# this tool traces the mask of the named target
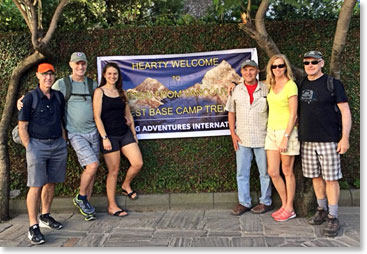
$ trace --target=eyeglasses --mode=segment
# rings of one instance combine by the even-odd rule
[[[46,73],[42,73],[40,74],[44,77],[50,76],[52,76],[56,75],[52,72],[44,72]]]
[[[285,67],[287,65],[283,64],[278,64],[280,65],[271,65],[271,69],[273,69],[280,68],[280,69]]]
[[[320,62],[322,61],[313,60],[315,61],[304,61],[303,64],[305,65],[309,65],[311,62],[312,65],[316,65]]]

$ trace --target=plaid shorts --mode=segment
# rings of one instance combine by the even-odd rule
[[[340,160],[340,156],[337,152],[337,143],[333,142],[302,142],[301,147],[301,152],[302,168],[304,177],[309,178],[316,178],[320,176],[325,180],[330,181],[338,180],[342,178],[341,165]]]

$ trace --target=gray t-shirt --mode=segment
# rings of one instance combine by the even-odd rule
[[[78,133],[85,134],[93,132],[97,129],[94,120],[93,109],[92,104],[92,100],[91,96],[79,96],[71,95],[70,98],[66,104],[66,109],[65,113],[66,117],[66,130],[70,133]],[[85,77],[83,82],[72,81],[71,77],[70,75],[69,78],[72,82],[71,83],[72,87],[71,92],[73,94],[89,94],[89,91],[87,82],[87,78]],[[66,91],[66,87],[62,77],[53,84],[52,88],[61,92],[65,97]],[[93,85],[93,90],[97,89],[97,84],[94,80]]]

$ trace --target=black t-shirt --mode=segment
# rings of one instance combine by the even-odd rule
[[[299,140],[303,142],[338,142],[340,138],[339,131],[339,124],[338,113],[335,111],[334,104],[348,101],[343,85],[339,80],[334,79],[334,97],[327,87],[327,75],[324,75],[313,81],[309,81],[307,77],[299,87]]]
[[[32,113],[32,108],[33,98],[31,93],[26,94],[23,100],[23,105],[22,109],[18,112],[18,121],[24,121],[29,122],[28,130],[29,136],[33,138],[44,139],[56,139],[62,137],[62,129],[61,125],[65,107],[64,98],[63,94],[61,92],[51,89],[50,94],[50,99],[48,99],[39,88],[35,88],[38,98],[38,102],[36,108]],[[56,97],[55,93],[59,93],[59,98],[61,98],[61,105]]]
[[[125,109],[126,105],[120,97],[109,97],[103,94],[102,102],[102,106],[101,119],[103,123],[107,136],[122,136],[127,132],[129,127],[127,126],[125,117]]]

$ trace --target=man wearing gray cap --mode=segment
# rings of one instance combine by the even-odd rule
[[[236,152],[238,197],[239,203],[232,212],[232,215],[238,216],[251,210],[254,213],[260,214],[272,210],[271,188],[271,184],[267,169],[266,153],[264,149],[267,125],[268,111],[266,98],[268,91],[266,84],[257,81],[256,77],[259,72],[258,66],[256,62],[252,60],[245,60],[241,65],[241,72],[242,78],[240,83],[234,88],[232,93],[228,98],[226,108],[228,112],[228,120],[234,149]],[[250,192],[250,170],[254,152],[260,176],[261,195],[259,204],[252,208]]]
[[[92,101],[93,92],[97,87],[97,83],[91,79],[85,76],[88,61],[84,52],[74,52],[71,56],[69,63],[72,70],[72,74],[58,80],[52,85],[52,89],[59,91],[64,95],[65,101],[65,121],[68,138],[76,153],[80,164],[85,169],[81,176],[80,187],[79,193],[73,200],[74,205],[78,208],[87,221],[96,219],[95,213],[95,209],[89,202],[92,192],[96,172],[99,165],[99,135],[94,120]],[[19,110],[23,107],[22,96],[18,101],[17,106]]]
[[[299,139],[301,142],[301,155],[303,175],[308,178],[312,178],[313,184],[318,206],[315,214],[309,219],[309,223],[313,225],[319,225],[327,220],[327,224],[324,230],[324,235],[329,236],[336,236],[339,230],[338,209],[339,194],[340,190],[338,180],[342,178],[340,159],[340,155],[345,153],[349,148],[349,135],[351,127],[351,115],[346,94],[343,85],[340,81],[322,73],[322,69],[324,62],[321,52],[315,51],[310,51],[304,54],[303,63],[307,77],[303,80],[299,86]]]
[[[56,81],[52,87],[53,89],[61,91],[65,95],[66,108],[65,112],[66,118],[66,129],[68,133],[68,138],[76,153],[80,164],[84,169],[81,176],[79,193],[73,200],[74,204],[85,217],[85,220],[91,220],[95,219],[95,208],[89,202],[91,197],[94,180],[99,164],[99,135],[94,120],[92,104],[92,98],[93,92],[97,87],[97,83],[85,76],[88,62],[85,53],[81,52],[74,52],[71,56],[69,64],[72,70],[72,74]]]

